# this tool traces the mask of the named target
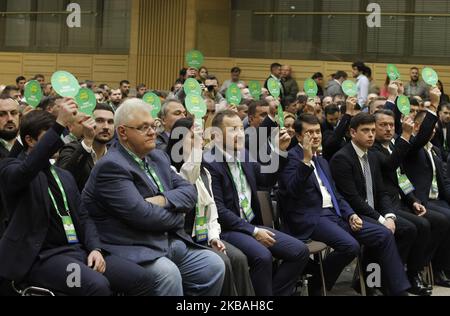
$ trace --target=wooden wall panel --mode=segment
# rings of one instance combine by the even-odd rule
[[[153,89],[168,89],[177,77],[178,72],[184,63],[185,48],[186,40],[185,38],[187,30],[185,28],[186,24],[187,2],[184,0],[153,0],[151,1],[141,0],[139,14],[139,28],[137,60],[137,70],[136,83],[141,82],[146,84]]]
[[[0,85],[6,85],[15,83],[15,78],[22,73],[22,54],[6,53],[0,53]]]

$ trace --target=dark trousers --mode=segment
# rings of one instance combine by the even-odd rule
[[[436,249],[432,260],[434,269],[436,271],[443,270],[450,271],[450,228],[443,235],[443,239]],[[438,200],[434,201],[430,200],[427,205],[427,208],[439,213],[445,216],[446,220],[446,224],[450,227],[450,210],[450,205],[446,201],[442,200]]]
[[[246,297],[255,296],[255,294],[249,272],[249,268],[247,258],[244,253],[234,246],[226,241],[222,241],[226,247],[226,253],[215,251],[222,259],[225,264],[225,276],[224,283],[221,295],[226,297],[233,296]]]
[[[324,213],[315,229],[311,238],[325,243],[335,250],[328,256],[324,262],[324,270],[327,288],[331,289],[335,283],[342,271],[360,252],[360,247],[359,243],[369,248],[371,253],[376,261],[380,263],[381,267],[382,277],[385,281],[390,293],[394,294],[398,294],[407,290],[410,286],[405,274],[402,262],[399,256],[394,237],[390,231],[384,227],[378,224],[363,218],[364,223],[362,229],[358,232],[353,232],[347,222],[337,216],[331,211]]]
[[[414,274],[421,271],[430,262],[433,255],[448,233],[450,227],[449,222],[444,215],[432,210],[428,209],[426,214],[422,218],[413,213],[404,206],[404,209],[397,211],[397,214],[415,225],[417,232],[417,237],[409,253],[409,255],[406,261],[409,273]]]
[[[246,255],[249,264],[251,277],[256,296],[289,296],[293,294],[294,288],[306,265],[309,259],[309,251],[304,243],[290,236],[275,230],[269,228],[265,228],[275,234],[276,243],[272,248],[267,248],[260,243],[253,237],[243,233],[231,231],[222,233],[222,238],[238,248]],[[283,260],[281,265],[273,272],[273,257]]]
[[[114,292],[121,293],[132,296],[146,295],[150,295],[153,282],[147,275],[145,269],[136,264],[115,256],[110,255],[105,257],[106,265],[106,271],[103,275],[93,270],[87,266],[87,259],[89,254],[78,246],[74,246],[66,249],[58,254],[43,259],[39,259],[33,266],[26,280],[30,285],[43,287],[62,294],[72,296],[111,296]],[[68,282],[77,280],[70,274],[74,272],[73,267],[80,272],[80,287],[70,287]],[[67,268],[71,268],[69,272]]]

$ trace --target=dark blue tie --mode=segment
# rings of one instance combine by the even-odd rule
[[[322,181],[323,184],[326,188],[332,199],[333,205],[336,212],[339,217],[343,217],[340,210],[339,205],[333,190],[327,177],[321,167],[317,157],[314,157],[313,159],[315,166],[317,172],[319,177]]]

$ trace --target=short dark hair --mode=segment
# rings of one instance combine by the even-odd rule
[[[410,105],[413,106],[420,106],[419,101],[415,98],[410,98]]]
[[[51,96],[49,97],[44,97],[41,101],[37,107],[42,110],[46,112],[48,108],[54,106],[57,99],[62,99],[62,97],[60,96]]]
[[[130,82],[127,80],[123,80],[120,82],[120,86],[122,86],[124,84],[128,84],[129,86]]]
[[[215,81],[219,82],[218,78],[214,75],[208,75],[206,78],[206,80],[217,80]]]
[[[281,64],[277,63],[273,63],[271,66],[271,71],[272,71],[277,68],[281,68],[283,66]]]
[[[241,73],[241,69],[238,67],[234,67],[231,69],[231,73]]]
[[[16,78],[16,84],[19,84],[19,82],[25,80],[26,82],[26,78],[24,76],[20,76]]]
[[[414,66],[410,68],[411,72],[413,70],[415,70],[419,71],[419,68],[415,66]]]
[[[33,78],[33,80],[37,80],[39,78],[45,79],[45,76],[41,74],[36,74]]]
[[[19,91],[19,89],[15,86],[13,86],[9,85],[5,87],[1,94],[6,95],[10,95],[8,94],[12,91]]]
[[[318,118],[314,115],[307,113],[305,114],[301,114],[297,119],[294,124],[294,128],[297,135],[299,135],[302,133],[303,129],[303,123],[306,123],[312,125],[320,125],[320,122]]]
[[[305,95],[301,95],[297,97],[297,102],[302,103],[307,103],[308,99],[309,98]]]
[[[137,85],[136,89],[138,90],[145,87],[146,88],[147,87],[146,84],[142,83],[138,85]]]
[[[316,73],[312,76],[312,78],[313,80],[321,78],[324,78],[324,75],[322,73],[318,72]]]
[[[356,68],[361,72],[368,77],[371,77],[372,73],[372,70],[367,66],[366,66],[364,62],[359,61],[352,64],[352,68]]]
[[[222,128],[223,122],[225,118],[226,117],[230,118],[239,117],[237,113],[233,111],[229,110],[223,110],[225,111],[218,112],[215,116],[212,122],[212,127],[221,128]]]
[[[378,121],[381,115],[384,115],[389,116],[395,119],[395,115],[393,111],[385,109],[381,110],[379,110],[374,113],[375,119],[375,121]]]
[[[287,95],[283,101],[283,107],[286,108],[290,106],[292,104],[297,103],[297,98],[293,96],[289,95],[288,96]]]
[[[330,115],[335,115],[336,113],[340,113],[340,110],[338,106],[334,104],[331,105],[325,108],[325,116]]]
[[[20,124],[20,135],[23,142],[24,149],[28,149],[28,145],[25,140],[25,137],[28,136],[37,141],[40,134],[44,131],[48,130],[55,124],[56,118],[51,114],[45,111],[33,111],[28,114],[22,117]]]
[[[354,117],[353,118],[351,121],[350,126],[351,129],[356,130],[361,126],[363,125],[374,124],[376,123],[374,115],[372,115],[362,112],[364,113],[360,113]]]
[[[439,111],[442,111],[443,108],[447,108],[447,110],[450,110],[450,104],[449,103],[445,103],[441,105]]]
[[[251,101],[251,102],[248,106],[248,115],[249,117],[253,117],[256,113],[257,108],[260,107],[265,107],[270,105],[264,100],[260,100],[262,101]]]
[[[334,74],[334,79],[338,80],[342,78],[346,79],[348,78],[348,74],[346,72],[342,71],[337,71],[335,75]]]
[[[111,106],[105,103],[98,103],[95,108],[93,112],[100,110],[109,111],[113,113],[114,115],[114,111]]]

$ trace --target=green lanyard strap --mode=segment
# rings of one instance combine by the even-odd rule
[[[70,212],[66,194],[64,188],[60,179],[53,166],[49,168],[57,184],[62,195],[65,209],[65,212],[69,214],[70,216]],[[50,189],[48,187],[48,191],[53,204],[59,216],[62,218],[64,217],[61,213],[58,206],[56,202],[56,200]]]
[[[165,192],[165,190],[160,179],[153,168],[147,163],[138,157],[133,153],[127,149],[127,151],[133,159],[144,172],[151,177],[156,184],[161,194]]]

